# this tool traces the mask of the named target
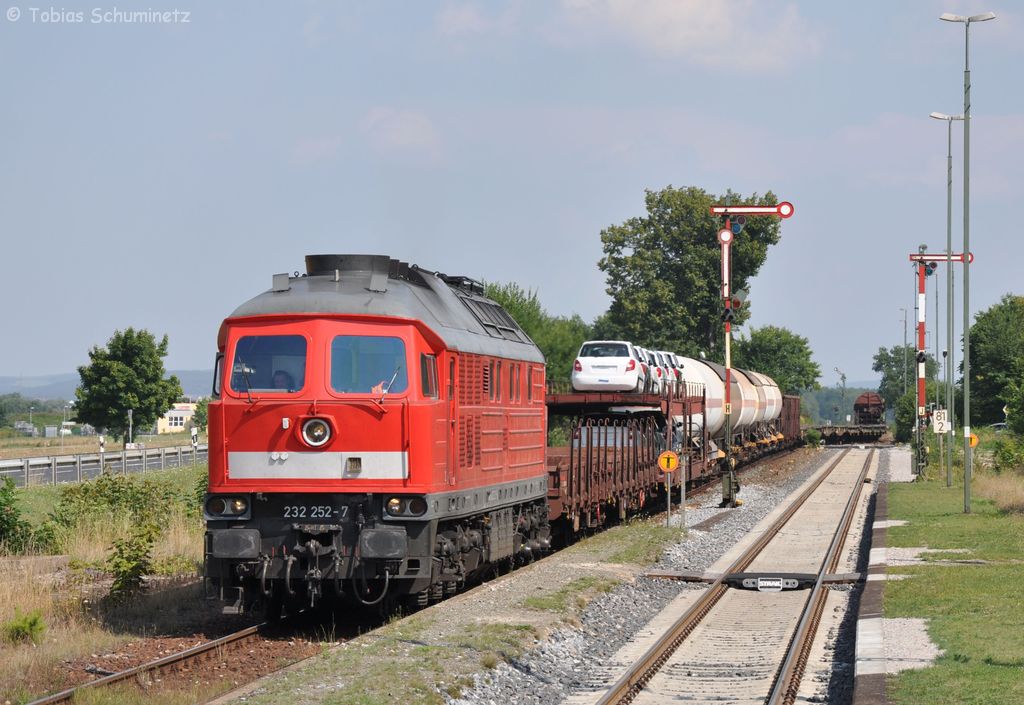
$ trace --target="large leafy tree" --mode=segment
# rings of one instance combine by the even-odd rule
[[[766,326],[751,329],[748,337],[741,336],[736,339],[733,349],[733,364],[738,367],[763,373],[774,379],[784,394],[796,394],[819,387],[817,381],[821,374],[820,366],[812,360],[812,353],[807,339],[781,327]]]
[[[1003,421],[1003,406],[1009,402],[1011,407],[1018,402],[1014,397],[1014,390],[1024,375],[1024,297],[1007,294],[998,303],[977,315],[971,329],[970,349],[971,359],[971,409],[972,423],[990,423]]]
[[[744,197],[734,193],[718,196],[695,187],[675,188],[670,186],[660,191],[647,191],[645,196],[646,214],[609,227],[601,232],[604,255],[597,264],[607,277],[607,292],[612,298],[610,309],[598,326],[603,336],[621,337],[651,347],[676,351],[695,356],[704,350],[711,358],[721,360],[723,356],[721,281],[721,248],[716,235],[723,225],[722,218],[710,215],[710,206],[728,200],[733,204],[774,204],[777,200],[772,192]],[[742,233],[734,239],[732,250],[732,290],[744,288],[765,262],[768,247],[780,241],[780,227],[777,217],[749,217]],[[739,310],[735,323],[741,323],[750,315],[748,307]]]
[[[908,390],[916,389],[917,379],[916,350],[911,346],[898,345],[888,349],[881,346],[873,358],[872,370],[882,374],[878,392],[889,408],[895,408],[897,401],[904,395],[904,386]],[[934,357],[926,353],[926,379],[934,379],[937,368]]]
[[[573,361],[582,343],[591,336],[591,328],[577,315],[566,317],[549,315],[543,308],[536,291],[526,290],[514,282],[505,284],[489,283],[485,287],[487,296],[502,305],[545,354],[548,379],[567,379],[570,374]]]
[[[128,426],[127,411],[133,409],[133,424],[135,428],[146,428],[153,425],[183,393],[177,377],[164,378],[165,372],[163,361],[168,349],[168,339],[166,334],[159,343],[149,331],[128,328],[124,331],[115,331],[105,347],[94,346],[89,352],[90,363],[78,368],[81,384],[76,390],[76,410],[78,420],[102,429],[120,439],[126,436]]]

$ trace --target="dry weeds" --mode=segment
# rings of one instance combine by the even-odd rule
[[[978,495],[992,500],[1001,511],[1009,513],[1024,513],[1024,475],[1013,473],[994,474],[986,473],[978,473],[975,477],[973,482],[975,490]]]

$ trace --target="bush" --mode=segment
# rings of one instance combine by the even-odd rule
[[[134,475],[120,475],[105,472],[93,480],[77,484],[61,486],[57,505],[50,518],[52,522],[66,529],[74,528],[84,516],[125,516],[140,522],[152,522],[158,525],[165,524],[172,513],[183,505],[190,514],[197,515],[202,505],[199,486],[205,496],[205,477],[191,489],[177,489],[165,481]]]
[[[111,596],[116,597],[126,596],[135,592],[142,586],[142,577],[152,571],[152,550],[156,539],[159,534],[159,528],[154,523],[137,524],[128,537],[114,540],[107,562],[107,568],[114,578],[110,591]]]
[[[14,482],[11,478],[5,477],[0,485],[0,541],[10,552],[15,553],[24,551],[30,541],[32,533],[29,523],[22,519],[20,509],[16,503],[16,491]]]
[[[895,407],[895,417],[896,425],[895,438],[896,442],[907,442],[912,439],[917,416],[916,399],[916,391],[910,389],[906,394],[899,398]]]
[[[810,428],[805,431],[803,436],[805,444],[813,446],[818,446],[821,440],[822,436],[821,432],[815,428]]]
[[[5,640],[12,643],[30,642],[34,644],[39,644],[46,630],[46,624],[42,617],[41,610],[34,610],[24,615],[16,607],[14,619],[4,623],[0,626]]]
[[[996,437],[993,446],[993,470],[997,473],[1020,471],[1024,468],[1024,443],[1012,435],[1004,433]]]

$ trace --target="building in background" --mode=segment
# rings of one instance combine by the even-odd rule
[[[160,418],[157,421],[156,428],[157,434],[178,433],[185,432],[189,430],[191,426],[191,421],[196,409],[196,404],[192,402],[178,402]]]

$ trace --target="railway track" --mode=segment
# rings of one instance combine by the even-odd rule
[[[688,702],[794,703],[827,597],[826,577],[836,571],[875,450],[843,450],[749,547],[742,551],[713,583],[645,649],[606,690],[573,696],[569,701],[575,705],[586,702],[598,705],[652,704],[684,699]],[[787,581],[810,589],[780,589]],[[731,589],[745,585],[756,590]]]
[[[60,703],[73,703],[84,691],[108,688],[121,684],[134,684],[145,687],[155,682],[160,673],[177,671],[210,658],[223,658],[226,652],[236,651],[250,644],[253,640],[261,638],[269,623],[263,622],[179,652],[96,679],[32,701],[27,705],[56,705]],[[715,481],[707,481],[690,488],[686,498],[701,496],[715,489],[717,485]],[[794,449],[771,456],[770,461],[781,461],[793,455],[800,449]],[[759,463],[755,462],[743,470],[756,468]]]
[[[83,684],[33,701],[27,705],[56,705],[60,703],[73,703],[84,691],[107,688],[124,683],[149,684],[159,673],[181,668],[191,663],[198,662],[215,655],[220,656],[225,652],[240,649],[259,637],[263,629],[267,627],[267,623],[261,623],[196,646]]]

